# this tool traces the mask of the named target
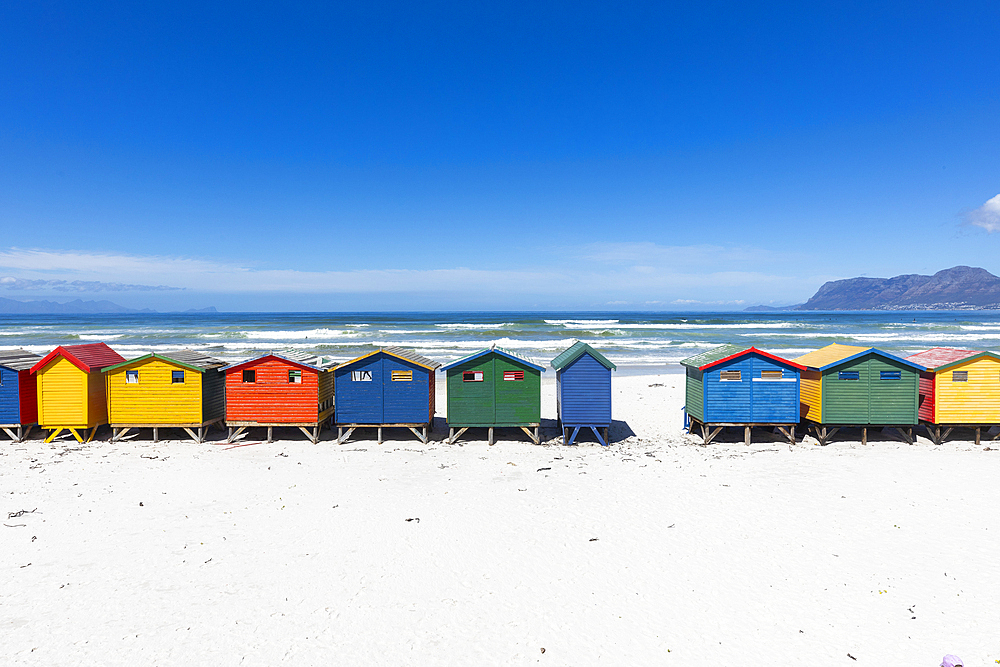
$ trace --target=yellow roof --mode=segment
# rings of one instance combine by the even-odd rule
[[[834,343],[804,355],[793,360],[798,364],[812,368],[821,368],[835,362],[853,356],[871,348],[838,344]]]

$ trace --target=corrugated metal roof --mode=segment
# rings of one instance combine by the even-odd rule
[[[748,347],[731,344],[726,344],[716,348],[703,352],[683,360],[680,363],[684,366],[695,368],[700,368],[706,365],[734,355],[749,349]]]
[[[906,360],[919,364],[930,370],[932,370],[940,366],[964,359],[979,354],[981,351],[951,348],[936,347],[906,357]]]
[[[503,348],[498,347],[494,346],[473,353],[450,363],[442,367],[442,370],[447,370],[455,366],[483,355],[491,352],[495,352],[511,359],[528,365],[544,373],[546,369],[539,365],[533,360],[517,355]]]
[[[286,350],[279,353],[273,352],[262,354],[256,356],[224,367],[222,370],[228,372],[234,369],[268,357],[272,357],[284,360],[292,363],[322,371],[328,370],[337,364],[332,358],[308,353],[296,350]]]
[[[116,365],[104,368],[105,372],[111,371],[151,359],[162,359],[169,362],[173,362],[200,372],[211,369],[224,367],[226,363],[220,360],[196,351],[186,349],[161,353],[153,353],[141,356]]]
[[[574,361],[585,353],[588,353],[608,369],[616,370],[616,366],[606,358],[587,344],[581,341],[576,341],[572,346],[553,359],[550,364],[555,370],[559,370]]]
[[[41,356],[22,349],[11,349],[9,350],[0,350],[0,365],[16,371],[25,370],[29,369],[41,360]]]
[[[393,346],[392,347],[380,348],[343,363],[336,366],[339,369],[352,365],[358,362],[380,353],[385,353],[395,357],[410,361],[418,365],[433,371],[439,368],[441,364],[428,358],[418,354],[410,349]]]
[[[831,364],[848,358],[874,348],[869,348],[858,346],[852,346],[834,343],[794,359],[793,361],[804,366],[812,368],[821,368]]]
[[[43,358],[32,367],[31,371],[35,373],[43,368],[58,355],[64,357],[79,368],[87,373],[125,362],[124,358],[102,342],[98,343],[66,346],[59,346]]]

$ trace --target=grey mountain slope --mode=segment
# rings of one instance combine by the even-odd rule
[[[897,276],[892,278],[855,278],[827,282],[806,303],[799,306],[797,310],[897,310],[920,309],[985,309],[1000,308],[1000,278],[981,268],[958,266],[938,272],[932,276],[913,274]]]

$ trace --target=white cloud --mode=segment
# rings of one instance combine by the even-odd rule
[[[255,268],[236,263],[192,258],[38,249],[0,249],[0,268],[8,269],[18,281],[69,281],[140,285],[167,285],[196,292],[240,294],[385,294],[431,293],[487,301],[492,297],[531,296],[570,299],[592,305],[625,301],[651,304],[686,303],[732,305],[808,297],[826,277],[803,280],[802,276],[780,275],[746,269],[760,266],[789,268],[786,263],[765,262],[776,251],[706,245],[680,247],[641,243],[609,243],[562,249],[562,256],[536,268],[492,269],[450,268],[407,270],[303,271],[288,269]]]
[[[966,218],[970,224],[984,228],[989,233],[1000,231],[1000,193],[986,202],[980,207],[966,214]]]

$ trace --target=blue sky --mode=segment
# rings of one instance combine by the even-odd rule
[[[753,303],[799,303],[829,279],[933,272],[961,263],[999,272],[1000,157],[1000,6],[996,3],[767,3],[397,3],[108,4],[25,2],[0,6],[0,296],[11,298],[106,298],[126,305],[169,309],[214,305],[227,310],[531,309],[738,309]]]

